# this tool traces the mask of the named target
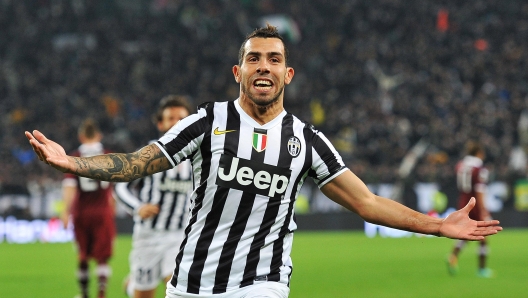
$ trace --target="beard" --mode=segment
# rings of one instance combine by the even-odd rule
[[[241,84],[242,90],[243,92],[257,107],[262,108],[267,108],[271,106],[278,101],[281,95],[283,94],[284,90],[284,86],[283,86],[274,94],[270,96],[261,96],[251,93],[245,84]]]

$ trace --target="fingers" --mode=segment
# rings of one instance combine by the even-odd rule
[[[148,210],[151,217],[152,216],[157,215],[159,213],[159,209],[156,205],[155,207],[151,208]]]
[[[48,140],[41,132],[37,130],[33,130],[33,132],[31,133],[27,131],[25,131],[25,134],[29,141],[30,140],[37,140],[41,142],[43,141],[47,141]]]
[[[495,235],[501,230],[497,229],[492,229],[488,228],[486,229],[477,229],[466,235],[462,237],[458,237],[456,238],[474,241],[483,240],[488,236]]]
[[[30,133],[31,132],[25,131],[25,134],[29,142],[40,161],[45,161],[45,159],[41,148],[42,144]]]
[[[463,208],[461,208],[465,210],[469,213],[470,210],[474,207],[476,203],[476,199],[473,197],[471,197],[471,198],[467,205]]]
[[[495,226],[500,224],[500,221],[496,220],[497,219],[494,219],[490,220],[481,220],[477,221],[477,227],[484,227]]]
[[[33,135],[29,132],[27,131],[26,131],[25,130],[25,135],[30,142],[33,138],[34,139]]]
[[[46,146],[48,144],[53,142],[46,138],[41,132],[37,130],[33,130],[32,134],[26,130],[25,134],[33,148],[39,159],[40,160],[45,162],[49,164],[49,163],[46,156],[49,152]]]
[[[489,220],[487,221],[477,221],[477,227],[484,227],[497,226],[497,228],[500,228],[501,231],[502,229],[503,228],[498,226],[501,223],[497,220]]]
[[[483,236],[468,236],[465,240],[478,241],[483,240],[486,238]]]
[[[467,239],[472,240],[482,240],[487,236],[495,235],[496,234],[501,231],[502,231],[502,227],[498,226],[494,226],[496,227],[491,227],[477,228],[474,230],[468,235],[467,234]]]
[[[501,226],[496,228],[494,228],[478,229],[474,230],[472,234],[474,235],[481,236],[493,235],[498,233],[498,232],[502,230]]]
[[[157,205],[145,204],[139,211],[139,215],[144,219],[149,218],[158,214],[159,212],[159,208]]]
[[[33,130],[33,135],[35,138],[35,139],[44,144],[50,141],[44,134],[37,130]]]
[[[142,219],[146,219],[154,216],[157,215],[157,212],[146,211],[146,212],[141,213],[140,216]]]

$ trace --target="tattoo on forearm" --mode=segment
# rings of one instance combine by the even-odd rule
[[[77,165],[79,169],[84,170],[82,169],[87,169],[88,167],[88,166],[87,162],[81,159],[77,158],[75,158],[75,162]]]
[[[142,148],[144,149],[140,151],[140,154],[139,159],[144,162],[148,163],[149,161],[153,159],[154,155],[153,149],[149,147],[145,147],[146,148]]]
[[[124,162],[120,159],[114,155],[113,154],[109,156],[111,158],[114,165],[113,168],[109,169],[108,172],[110,173],[117,174],[122,170],[124,166]]]
[[[171,166],[168,160],[158,147],[153,144],[145,147],[136,152],[127,154],[121,153],[114,154],[114,153],[90,157],[75,157],[74,160],[77,166],[75,174],[86,177],[105,181],[120,182],[129,181],[165,170],[169,169]]]

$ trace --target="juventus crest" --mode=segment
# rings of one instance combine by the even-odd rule
[[[291,156],[296,157],[298,156],[301,150],[301,143],[299,139],[297,137],[293,136],[289,138],[287,146],[288,146],[288,152],[289,152]]]

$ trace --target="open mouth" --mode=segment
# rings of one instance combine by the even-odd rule
[[[267,80],[259,79],[255,81],[253,85],[255,88],[256,89],[260,91],[267,91],[271,89],[273,85],[271,81]]]

